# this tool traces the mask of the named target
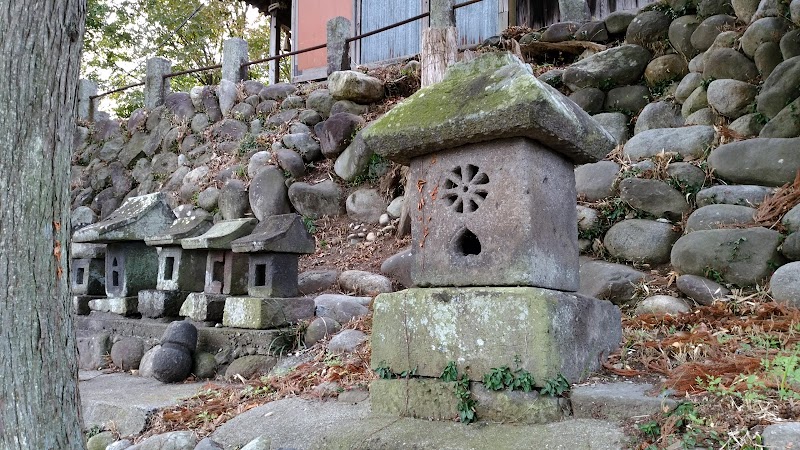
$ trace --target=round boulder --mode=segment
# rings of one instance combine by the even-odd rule
[[[791,262],[777,269],[770,279],[770,288],[772,297],[776,301],[786,303],[794,307],[800,307],[800,262]]]
[[[667,314],[674,315],[691,312],[689,305],[684,300],[668,295],[654,295],[643,300],[636,306],[635,313],[638,315],[648,314],[661,315],[665,315]]]
[[[631,219],[621,221],[610,228],[604,238],[604,245],[612,256],[636,263],[649,264],[660,264],[669,262],[672,244],[680,237],[680,233],[674,230],[671,224],[657,221],[640,219]]]
[[[354,221],[366,223],[378,223],[381,216],[386,209],[386,203],[376,189],[359,189],[348,196],[346,200],[346,209],[348,217]]]
[[[732,79],[718,79],[711,82],[708,87],[707,94],[708,104],[721,114],[730,118],[735,119],[745,114],[755,99],[758,89],[757,87],[749,83]]]
[[[282,171],[274,166],[268,166],[260,171],[251,182],[249,192],[249,202],[254,214],[260,222],[273,215],[285,214],[290,212],[290,206],[285,179]]]
[[[326,180],[322,182],[314,185],[303,182],[293,183],[288,190],[288,195],[292,205],[300,215],[313,218],[319,218],[325,216],[337,216],[343,213],[342,201],[343,191],[333,180]]]
[[[114,364],[119,368],[125,371],[134,369],[138,369],[144,353],[144,344],[140,338],[132,337],[127,337],[121,339],[114,344],[111,349],[111,357]]]
[[[341,325],[333,319],[326,317],[316,317],[308,326],[304,335],[304,344],[309,348],[321,340],[337,333],[341,330]]]
[[[723,286],[713,281],[706,278],[694,275],[682,275],[677,278],[676,284],[677,288],[685,295],[701,305],[707,306],[712,304],[716,300],[722,300],[732,292]]]
[[[632,20],[627,29],[625,39],[626,43],[639,45],[647,47],[668,37],[668,31],[670,24],[670,20],[668,16],[662,12],[658,11],[646,11],[639,14]]]

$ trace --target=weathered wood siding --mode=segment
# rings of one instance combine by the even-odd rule
[[[540,28],[558,22],[560,19],[558,0],[517,0],[517,24],[534,28]],[[654,2],[651,0],[588,0],[591,13],[593,18],[598,19],[603,19],[611,13],[616,11],[637,9]]]
[[[460,8],[456,10],[456,22],[458,30],[459,40],[459,45],[463,47],[481,43],[489,37],[497,35],[502,30],[498,30],[499,0],[484,0],[484,1],[464,7]]]
[[[422,25],[421,19],[411,23],[362,39],[360,45],[360,64],[384,61],[419,54]],[[395,1],[375,0],[361,0],[360,11],[360,33],[368,32],[403,20],[417,15],[422,12],[422,2],[418,0]]]

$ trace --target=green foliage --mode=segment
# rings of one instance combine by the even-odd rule
[[[652,438],[656,438],[660,436],[661,432],[660,426],[658,422],[654,420],[649,421],[638,425],[639,430],[648,436]]]
[[[146,60],[157,55],[173,61],[173,72],[220,64],[223,40],[232,37],[239,37],[248,41],[250,60],[266,57],[269,52],[269,28],[266,17],[257,13],[254,8],[239,0],[215,0],[210,2],[198,0],[87,0],[87,17],[81,75],[99,83],[101,92],[141,81],[144,74]],[[218,84],[221,75],[219,69],[176,77],[170,80],[173,91],[186,91],[196,85]],[[140,88],[110,95],[115,104],[114,113],[126,118],[132,110],[143,105],[143,96]],[[257,78],[266,71],[266,66],[251,66],[251,78]]]
[[[239,156],[243,156],[257,149],[258,145],[256,137],[250,133],[246,133],[239,143],[238,152]]]
[[[542,394],[554,396],[559,396],[570,390],[570,384],[562,374],[558,374],[557,376],[551,379],[546,380],[544,386],[541,390]]]
[[[454,361],[450,361],[445,368],[442,373],[440,377],[441,380],[447,382],[453,382],[457,381],[458,377],[458,373],[457,368]]]
[[[304,225],[309,234],[313,234],[317,231],[317,227],[316,227],[314,218],[307,216],[303,216],[302,219]]]
[[[385,361],[381,361],[380,365],[374,370],[380,379],[392,379],[394,375],[390,368],[388,366]]]
[[[531,392],[535,387],[535,378],[526,370],[520,368],[520,359],[516,355],[515,360],[517,368],[513,371],[507,366],[502,366],[498,368],[492,368],[489,373],[485,374],[483,378],[483,382],[486,388],[490,390],[497,391],[506,389],[515,390],[521,390],[525,392]]]
[[[724,278],[722,273],[718,270],[708,266],[704,268],[704,276],[709,279],[717,283],[722,284],[724,283]]]
[[[459,401],[458,405],[459,417],[461,423],[468,424],[476,421],[477,417],[475,411],[477,401],[471,398],[471,392],[469,388],[469,378],[465,373],[461,378],[461,379],[455,382],[455,392]]]

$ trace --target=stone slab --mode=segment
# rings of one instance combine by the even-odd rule
[[[200,322],[212,322],[221,323],[222,321],[225,302],[228,296],[216,294],[198,293],[190,293],[180,308],[179,315]]]
[[[536,288],[416,288],[377,296],[373,305],[372,368],[385,366],[395,373],[415,370],[419,376],[437,378],[450,361],[455,361],[460,373],[467,373],[471,381],[479,381],[493,368],[504,366],[520,368],[531,372],[538,386],[560,374],[572,383],[586,378],[610,352],[617,348],[621,339],[621,318],[619,309],[608,301],[594,299],[580,295]]]
[[[129,198],[106,219],[83,228],[75,232],[72,238],[73,242],[81,242],[104,243],[126,241],[142,241],[146,238],[159,234],[169,227],[176,218],[169,206],[163,193],[155,193],[142,196]]]
[[[379,379],[370,383],[370,400],[373,412],[422,419],[451,421],[459,418],[458,405],[459,401],[455,393],[455,383],[428,378],[411,378],[407,379]],[[476,416],[482,421],[522,424],[548,423],[559,421],[569,415],[569,400],[540,395],[537,391],[528,392],[503,390],[499,391],[489,391],[480,383],[470,383],[471,396],[476,402]]]
[[[182,239],[181,246],[185,249],[230,249],[231,242],[252,232],[257,222],[256,218],[224,220],[215,224],[205,233],[197,237]]]
[[[145,242],[149,245],[154,246],[179,245],[181,240],[202,235],[210,229],[213,224],[211,216],[207,214],[203,215],[193,214],[192,216],[176,219],[172,225],[162,233],[158,235],[145,238]]]
[[[231,242],[231,248],[234,252],[249,253],[277,252],[282,253],[313,253],[316,247],[314,239],[308,232],[299,215],[295,214],[281,214],[268,217],[257,225],[251,234]]]
[[[146,290],[145,290],[138,292],[138,311],[143,317],[154,318],[173,318],[178,317],[180,308],[189,293],[185,291]]]
[[[76,315],[86,315],[90,314],[91,310],[89,306],[89,301],[105,298],[104,296],[86,295],[74,295],[72,297],[73,309]]]
[[[313,298],[269,298],[243,297],[229,297],[226,301],[223,316],[223,326],[252,329],[266,329],[282,327],[314,316],[315,307]]]
[[[165,384],[151,378],[143,378],[119,373],[105,374],[81,371],[79,385],[84,425],[87,429],[94,426],[117,430],[122,437],[139,433],[145,428],[149,416],[157,409],[179,404],[181,399],[192,396],[202,390],[204,383]]]
[[[574,166],[566,159],[529,139],[513,138],[466,146],[414,159],[408,182],[414,187],[411,199],[412,240],[415,253],[411,276],[415,286],[533,286],[575,292],[579,286],[579,254],[577,244],[577,220]]]
[[[133,316],[138,315],[138,297],[106,297],[89,301],[89,308],[93,311],[107,312],[124,316]]]
[[[615,383],[573,386],[570,396],[574,418],[614,420],[625,420],[630,418],[651,415],[672,410],[678,403],[662,393],[652,393],[654,386],[646,383],[619,382]]]
[[[197,350],[216,354],[221,350],[233,353],[238,349],[251,348],[258,354],[271,354],[273,350],[289,347],[289,343],[281,334],[283,330],[250,330],[197,326],[198,332]],[[90,316],[75,316],[76,329],[91,333],[106,332],[115,340],[120,337],[136,336],[150,342],[159,342],[168,324],[142,319],[130,319],[108,314],[93,312]]]
[[[70,247],[70,258],[74,259],[89,258],[103,258],[105,255],[106,244],[93,244],[85,243],[71,242]]]
[[[615,139],[577,105],[550,86],[535,77],[530,66],[509,53],[494,52],[483,54],[470,61],[451,65],[441,82],[422,88],[364,130],[362,135],[367,147],[384,157],[406,165],[415,157],[450,149],[467,144],[508,137],[528,137],[563,155],[574,163],[588,163],[601,159],[616,146]]]

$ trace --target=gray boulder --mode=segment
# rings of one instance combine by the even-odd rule
[[[723,229],[696,231],[685,235],[678,240],[673,247],[671,255],[671,262],[674,268],[681,273],[706,276],[712,273],[730,283],[742,286],[747,286],[762,282],[769,276],[776,265],[782,264],[783,258],[777,250],[783,238],[779,232],[760,227],[744,229]]]
[[[707,94],[706,87],[701,85],[695,89],[684,102],[681,110],[682,116],[686,118],[695,112],[704,108],[708,107]]]
[[[281,170],[274,166],[269,166],[260,171],[251,182],[249,192],[249,202],[254,215],[261,221],[273,215],[286,214],[291,211],[284,175]]]
[[[340,215],[344,212],[343,203],[343,191],[333,180],[326,180],[322,182],[314,185],[302,182],[294,183],[290,186],[288,192],[289,200],[294,208],[300,215],[315,218],[319,218],[325,216],[336,216]]]
[[[362,115],[366,114],[369,110],[369,105],[362,105],[349,100],[340,100],[335,102],[331,108],[330,115],[332,116],[339,113],[348,113],[356,115]]]
[[[604,108],[608,111],[617,111],[632,115],[636,115],[649,103],[650,91],[646,86],[637,85],[631,86],[623,86],[612,89],[607,93]]]
[[[346,181],[352,181],[367,170],[373,154],[372,150],[368,147],[359,132],[353,140],[336,159],[334,166],[334,171],[338,176]]]
[[[792,0],[790,4],[790,15],[791,19],[795,25],[800,26],[800,0]]]
[[[784,60],[800,55],[800,29],[795,29],[785,34],[781,39],[779,44],[782,56]]]
[[[716,185],[702,190],[697,193],[696,202],[697,206],[703,206],[713,204],[725,204],[757,207],[764,201],[765,197],[774,194],[775,189],[770,187],[750,185]]]
[[[576,167],[575,172],[575,177],[576,189],[578,196],[586,201],[597,201],[615,194],[614,184],[620,170],[620,165],[612,161],[598,161],[600,162],[586,164]]]
[[[800,232],[793,232],[788,235],[782,244],[780,248],[781,253],[788,259],[791,261],[800,261]]]
[[[689,72],[687,63],[683,56],[676,54],[668,54],[653,59],[647,66],[644,73],[645,79],[650,87],[662,86],[666,83],[675,80],[680,80]]]
[[[357,222],[372,223],[378,223],[380,217],[386,209],[386,203],[376,189],[359,189],[348,196],[345,204],[348,217],[352,220]]]
[[[691,312],[689,305],[685,301],[675,297],[667,295],[654,295],[643,300],[635,307],[635,314],[640,315],[646,314],[663,315],[667,314],[674,315]]]
[[[675,128],[684,126],[684,118],[682,117],[680,107],[670,102],[662,101],[647,104],[638,116],[634,130],[635,135],[647,130],[663,128]]]
[[[191,120],[195,113],[195,108],[189,93],[175,92],[169,94],[165,99],[165,107],[179,120],[177,121],[187,122]]]
[[[297,95],[288,95],[281,103],[281,109],[301,109],[305,107],[305,100],[301,97]]]
[[[594,114],[592,118],[606,130],[613,138],[617,145],[624,144],[629,138],[628,124],[629,120],[625,114],[618,112]]]
[[[668,31],[668,35],[670,43],[683,57],[689,60],[699,53],[699,50],[694,47],[691,42],[691,36],[700,24],[700,20],[694,15],[686,15],[673,20],[670,25]]]
[[[620,198],[635,208],[648,213],[656,217],[663,217],[675,221],[680,220],[683,214],[692,210],[681,192],[677,191],[665,182],[651,179],[629,178],[619,183]]]
[[[328,88],[332,96],[338,100],[350,100],[357,103],[366,104],[376,102],[382,99],[384,95],[384,87],[382,82],[378,79],[357,71],[337,71],[328,76]]]
[[[800,441],[800,423],[796,422],[785,422],[770,425],[765,428],[762,434],[763,438],[763,444],[765,448],[774,449],[790,449]]]
[[[744,55],[731,48],[719,48],[709,52],[706,56],[703,74],[703,79],[731,79],[749,82],[750,81],[757,80],[760,74],[754,62]]]
[[[566,41],[572,39],[581,25],[575,22],[563,21],[551,25],[543,32],[540,38],[540,41],[553,43]]]
[[[302,157],[295,151],[284,148],[279,148],[273,151],[278,164],[284,171],[289,172],[294,179],[302,177],[306,173],[306,168]]]
[[[298,291],[304,294],[309,294],[328,289],[333,287],[338,282],[339,272],[335,270],[322,269],[320,270],[311,270],[300,273],[298,277]]]
[[[177,321],[169,324],[163,334],[160,347],[152,354],[152,376],[163,383],[173,383],[185,380],[191,372],[193,361],[192,356],[197,346],[197,328],[189,322],[183,321]]]
[[[757,103],[757,110],[769,118],[775,117],[786,105],[800,96],[800,56],[797,56],[781,63],[776,67],[765,81],[756,99]]]
[[[743,137],[751,137],[758,136],[760,132],[764,127],[764,123],[760,114],[752,113],[750,114],[746,114],[740,117],[729,124],[728,128],[732,131]]]
[[[645,273],[621,264],[610,263],[604,261],[582,260],[580,266],[580,286],[579,293],[588,296],[601,299],[606,299],[617,305],[626,304],[635,298],[637,286],[647,278]]]
[[[312,137],[310,133],[306,132],[300,133],[292,133],[284,135],[282,141],[287,148],[296,150],[300,155],[304,161],[309,162],[320,160],[322,157],[321,147],[320,143]]]
[[[724,14],[720,14],[709,17],[702,21],[692,34],[690,40],[693,47],[698,51],[703,52],[710,48],[717,36],[725,29],[734,26],[736,22],[736,17]]]
[[[782,17],[764,17],[753,22],[749,25],[740,40],[742,50],[748,57],[753,58],[758,47],[765,42],[779,42],[782,36],[791,29],[792,25],[788,20]]]
[[[218,201],[218,206],[223,219],[228,220],[243,218],[250,208],[249,195],[246,186],[242,181],[234,179],[227,180],[221,189]]]
[[[337,333],[341,330],[341,325],[333,319],[326,317],[316,317],[308,326],[304,335],[304,344],[309,348],[321,340],[329,337]]]
[[[702,74],[694,72],[691,72],[682,79],[675,91],[675,98],[677,102],[681,104],[685,102],[692,93],[702,84],[703,80]]]
[[[614,11],[605,18],[604,23],[608,33],[615,35],[622,34],[626,32],[629,25],[636,16],[635,12],[629,11]]]
[[[770,289],[772,297],[776,301],[786,303],[794,307],[800,307],[800,262],[792,262],[778,268],[771,277],[770,282]]]
[[[274,356],[256,355],[250,355],[235,359],[228,367],[225,373],[225,378],[232,378],[238,375],[245,379],[250,379],[260,375],[265,375],[277,364],[277,360]]]
[[[800,152],[798,152],[798,140],[785,138],[758,138],[745,141],[738,141],[722,145],[713,151],[708,159],[708,163],[715,171],[716,176],[728,181],[741,184],[755,184],[767,186],[779,186],[794,181],[800,162]]]
[[[288,83],[276,83],[264,87],[259,93],[260,97],[265,100],[271,100],[280,101],[293,94],[297,91],[297,87],[295,85]]]
[[[386,259],[381,265],[381,273],[395,280],[401,285],[407,288],[413,287],[414,285],[411,275],[411,269],[413,262],[413,253],[411,248],[406,248]]]
[[[391,280],[384,276],[365,271],[355,270],[348,270],[343,272],[339,276],[339,284],[342,290],[360,295],[366,295],[373,296],[382,293],[393,292]]]
[[[348,113],[339,113],[331,115],[324,123],[322,127],[322,133],[318,134],[323,155],[327,158],[332,159],[336,158],[350,143],[358,130],[364,125],[364,119],[359,116]]]
[[[717,117],[713,110],[709,107],[707,107],[696,111],[686,117],[685,122],[686,125],[715,125]]]
[[[596,42],[606,42],[609,38],[609,34],[603,21],[592,21],[584,24],[576,31],[574,36],[576,40]]]
[[[135,337],[125,337],[114,343],[111,349],[110,356],[115,366],[125,371],[134,369],[138,369],[145,350],[143,341],[139,338]]]
[[[590,88],[592,87],[578,90],[571,94],[569,98],[589,114],[596,114],[602,112],[605,99],[605,93],[601,90],[597,88]]]
[[[781,221],[788,231],[793,232],[800,231],[800,205],[796,205],[787,212],[784,216]]]
[[[622,220],[610,228],[606,234],[603,241],[605,247],[612,256],[631,262],[645,264],[661,264],[669,261],[672,244],[680,237],[680,233],[674,230],[672,224],[650,220],[636,219]]]
[[[640,13],[630,23],[626,31],[625,42],[631,44],[635,44],[645,47],[647,47],[668,37],[668,31],[670,24],[670,20],[668,16],[660,11],[651,10]]]
[[[755,222],[753,218],[757,209],[745,206],[724,204],[713,204],[700,207],[689,216],[686,223],[686,232],[692,232],[702,230],[737,227],[756,226]]]
[[[787,138],[800,137],[800,97],[799,97],[785,107],[762,128],[758,137],[767,138]]]
[[[679,154],[685,159],[698,159],[704,156],[705,152],[714,141],[715,133],[713,126],[703,126],[699,125],[679,128],[652,129],[644,131],[633,136],[625,145],[623,151],[624,155],[633,161],[637,161],[654,156],[662,152],[671,152]]]
[[[344,324],[355,318],[368,314],[369,310],[364,304],[370,301],[370,297],[359,298],[336,294],[324,294],[315,298],[316,312],[316,317],[327,317],[339,323]]]
[[[306,108],[318,112],[323,119],[329,117],[331,112],[332,107],[336,102],[328,89],[317,89],[309,94],[306,100]]]
[[[193,450],[198,442],[194,432],[190,431],[176,431],[156,435],[148,438],[133,446],[128,448],[128,450]]]
[[[695,275],[680,275],[676,281],[676,286],[679,291],[697,303],[706,306],[711,305],[715,300],[724,299],[732,292],[723,286],[713,281],[703,277]]]
[[[758,7],[760,0],[730,0],[735,14],[739,19],[742,23],[749,24]]]
[[[758,89],[756,86],[746,82],[730,79],[716,79],[709,84],[707,92],[707,98],[709,105],[721,114],[731,119],[735,119],[745,114],[755,99]]]
[[[365,333],[359,330],[347,329],[349,330],[344,330],[332,337],[328,345],[328,352],[333,354],[342,353],[350,353],[355,351],[362,343],[366,342],[369,338]]]
[[[639,80],[651,58],[650,52],[639,45],[627,44],[597,53],[582,60],[568,67],[564,72],[562,78],[564,83],[572,90],[588,87],[597,87],[606,86],[609,82],[619,85],[624,85],[634,83]]]
[[[697,10],[698,16],[707,17],[718,14],[727,14],[731,15],[736,14],[731,4],[731,0],[702,0],[698,2]]]
[[[701,189],[706,182],[707,178],[706,172],[695,165],[687,162],[675,162],[668,165],[667,172],[670,178],[677,182],[681,189],[685,191],[687,189],[695,191]]]

